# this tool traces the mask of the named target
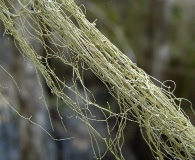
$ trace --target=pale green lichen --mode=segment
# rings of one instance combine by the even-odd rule
[[[14,40],[17,41],[18,47],[22,54],[33,62],[36,68],[40,71],[52,93],[65,102],[78,116],[86,125],[90,135],[93,148],[98,148],[98,153],[94,149],[95,159],[101,159],[104,155],[100,151],[97,137],[101,138],[105,143],[109,151],[112,152],[116,159],[124,159],[121,151],[124,140],[123,133],[126,122],[134,118],[139,125],[142,134],[149,146],[156,159],[164,159],[168,154],[173,158],[182,160],[187,159],[192,160],[195,156],[195,129],[180,107],[182,99],[176,98],[170,88],[165,86],[162,82],[162,88],[155,86],[151,80],[152,78],[139,68],[101,33],[95,26],[95,23],[90,23],[86,18],[81,8],[77,6],[73,0],[38,0],[19,1],[15,2],[11,0],[7,0],[7,4],[2,0],[0,3],[0,20],[4,23],[7,33],[13,36]],[[90,92],[84,85],[80,69],[85,70],[85,65],[103,82],[113,96],[117,99],[120,109],[120,113],[114,113],[110,107],[106,108],[99,106],[89,98]],[[94,127],[90,124],[91,117],[87,115],[91,111],[90,105],[100,109],[105,116],[104,122],[107,123],[108,134],[111,135],[111,130],[107,121],[110,117],[121,118],[117,123],[118,130],[114,138],[108,138],[102,137]],[[73,81],[74,87],[70,87],[61,79],[57,76],[48,63],[49,58],[56,58],[66,65],[73,67],[74,76]],[[47,56],[43,57],[35,52],[35,50],[29,41],[30,39],[41,43],[45,50]],[[73,92],[77,98],[76,103],[63,91],[67,89]],[[82,95],[77,88],[76,82],[78,79],[81,83],[85,96]],[[45,44],[45,37],[53,46],[54,50]],[[86,105],[84,109],[79,106],[79,101]]]

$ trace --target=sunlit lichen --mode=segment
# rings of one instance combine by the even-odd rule
[[[133,117],[139,125],[142,134],[154,155],[158,159],[163,159],[168,155],[176,159],[187,159],[192,160],[195,156],[195,128],[184,114],[180,107],[182,99],[176,98],[170,88],[166,86],[162,83],[162,87],[160,88],[154,85],[151,79],[155,80],[138,67],[114,45],[95,27],[94,23],[90,23],[86,18],[81,8],[76,5],[73,0],[61,0],[55,1],[44,0],[16,1],[8,0],[6,5],[4,1],[0,1],[0,20],[4,23],[7,33],[11,35],[18,44],[18,48],[24,56],[30,59],[43,76],[52,93],[65,102],[87,126],[90,135],[93,148],[98,148],[98,152],[94,152],[96,159],[100,159],[105,155],[100,152],[97,137],[101,138],[106,145],[108,150],[118,159],[124,159],[121,151],[124,140],[123,134],[123,130],[127,122]],[[114,113],[110,107],[104,108],[98,105],[94,101],[89,99],[90,91],[85,87],[80,70],[85,69],[85,65],[103,82],[113,96],[117,99],[120,109],[120,113]],[[105,116],[104,120],[105,124],[110,117],[117,119],[121,119],[117,122],[118,131],[114,138],[105,138],[92,126],[90,122],[93,118],[89,114],[92,109],[90,105],[100,109]],[[68,86],[65,81],[58,77],[48,63],[49,58],[56,58],[66,65],[71,66],[75,77],[73,79],[73,87]],[[47,56],[42,56],[36,53],[35,48],[29,43],[29,38],[42,44]],[[76,102],[71,99],[64,91],[68,89],[78,97]],[[77,88],[76,82],[78,79],[81,83],[85,96],[82,95]],[[45,38],[52,44],[55,50],[46,44]],[[82,102],[85,107],[81,108],[78,102]],[[108,126],[108,134],[112,134]],[[66,53],[61,51],[66,49]]]

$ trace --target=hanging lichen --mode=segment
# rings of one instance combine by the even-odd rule
[[[100,152],[97,136],[102,139],[110,152],[112,152],[116,159],[124,159],[121,151],[124,140],[123,134],[123,130],[127,122],[133,117],[139,125],[143,136],[148,144],[156,159],[164,159],[167,154],[173,158],[182,160],[187,159],[192,160],[195,156],[195,129],[183,112],[180,107],[182,99],[175,97],[169,87],[165,86],[162,82],[162,88],[157,87],[152,83],[151,79],[155,80],[139,68],[114,45],[95,27],[95,23],[90,23],[86,18],[81,8],[76,5],[73,0],[27,0],[14,2],[13,0],[7,0],[7,4],[2,0],[0,3],[0,19],[4,24],[6,29],[5,33],[12,35],[18,48],[22,54],[33,62],[36,68],[43,76],[52,93],[62,100],[76,113],[78,118],[86,124],[91,138],[92,145],[96,159],[100,159],[105,155]],[[120,113],[114,113],[110,107],[106,108],[97,105],[94,100],[89,99],[90,92],[84,85],[82,76],[80,70],[85,70],[86,65],[105,85],[111,94],[117,99],[120,109]],[[94,106],[99,109],[105,116],[103,122],[107,123],[107,120],[111,117],[119,119],[117,123],[118,131],[113,139],[109,124],[107,128],[110,138],[105,138],[89,123],[93,119],[90,113]],[[58,77],[47,62],[52,58],[58,59],[65,65],[72,67],[73,71],[73,86],[68,86],[65,80]],[[36,49],[30,44],[29,39],[41,43],[46,53],[46,56],[42,56],[36,53]],[[76,97],[76,102],[66,95],[65,90],[69,90],[74,93]],[[84,97],[77,88],[76,81],[80,81],[83,89]],[[45,41],[46,39],[56,49],[52,49]],[[81,101],[84,107],[79,106]],[[26,24],[33,32],[28,30]],[[96,147],[98,152],[94,151]]]

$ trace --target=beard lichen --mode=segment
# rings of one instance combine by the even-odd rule
[[[7,0],[7,4],[2,0],[0,3],[0,18],[6,29],[6,33],[12,35],[15,42],[22,55],[32,61],[36,69],[41,73],[52,93],[60,99],[76,113],[77,117],[86,124],[91,140],[92,147],[94,151],[95,159],[101,159],[108,150],[114,155],[116,159],[124,159],[122,152],[122,146],[124,142],[123,131],[127,122],[133,120],[139,124],[140,130],[144,138],[156,159],[163,159],[168,156],[177,159],[186,159],[192,160],[195,156],[195,129],[180,107],[182,98],[176,98],[170,88],[163,83],[162,87],[158,87],[151,81],[155,79],[148,75],[126,56],[114,45],[95,27],[95,23],[90,23],[86,18],[81,8],[75,4],[74,0],[38,0],[19,1]],[[83,81],[82,70],[91,70],[105,85],[111,94],[118,102],[120,108],[118,113],[113,112],[111,107],[102,107],[96,103],[91,93],[85,86]],[[52,58],[58,59],[66,66],[72,67],[73,72],[73,76],[72,80],[73,86],[67,85],[66,79],[62,79],[56,75],[48,62]],[[91,112],[94,108],[99,109],[105,117],[101,121],[105,123],[107,127],[108,137],[103,137],[95,128],[91,123],[92,120],[100,121],[94,118]],[[35,41],[42,44],[46,55],[41,55],[36,52],[36,47],[31,45],[30,41]],[[108,121],[111,117],[116,119],[117,132],[113,138]],[[103,154],[98,144],[99,138],[103,141],[107,148]],[[75,96],[75,102],[65,91],[70,90]],[[77,87],[78,80],[82,87],[82,95]]]

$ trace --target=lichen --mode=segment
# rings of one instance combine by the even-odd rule
[[[43,76],[52,93],[62,100],[77,114],[78,118],[86,124],[91,138],[91,143],[93,148],[98,148],[99,152],[94,151],[95,158],[100,159],[105,155],[100,152],[97,136],[102,139],[110,152],[112,152],[116,159],[124,159],[121,150],[124,142],[123,131],[127,122],[132,120],[132,116],[139,125],[142,134],[156,159],[164,159],[168,155],[176,159],[186,159],[192,160],[195,156],[195,129],[180,107],[182,98],[176,98],[170,88],[163,83],[161,87],[157,87],[152,81],[154,78],[148,75],[126,56],[114,45],[96,28],[94,23],[90,23],[87,19],[81,8],[77,6],[73,0],[31,0],[27,2],[19,0],[15,2],[11,0],[6,0],[10,7],[8,8],[3,0],[0,3],[0,18],[5,26],[7,33],[11,35],[17,43],[18,48],[22,54],[33,62],[36,68]],[[120,109],[120,113],[114,113],[110,107],[107,108],[99,106],[95,101],[89,98],[90,92],[84,85],[83,78],[80,70],[85,70],[85,65],[103,82],[108,89],[111,95],[117,99]],[[104,122],[108,124],[107,120],[111,117],[118,119],[117,125],[118,129],[115,137],[105,138],[89,123],[92,119],[89,113],[93,109],[91,106],[98,108],[105,116]],[[65,65],[72,67],[74,75],[73,81],[74,87],[67,86],[66,81],[59,78],[50,66],[48,62],[49,58],[55,58],[61,61]],[[30,43],[29,38],[41,43],[47,55],[43,56],[39,55]],[[74,101],[66,94],[65,90],[69,90],[76,95],[78,101]],[[80,81],[84,94],[82,95],[77,88],[76,81]],[[52,44],[55,49],[52,49],[45,41],[45,37]],[[109,125],[107,125],[108,134],[112,134]],[[85,107],[81,108],[78,102],[82,102]]]

